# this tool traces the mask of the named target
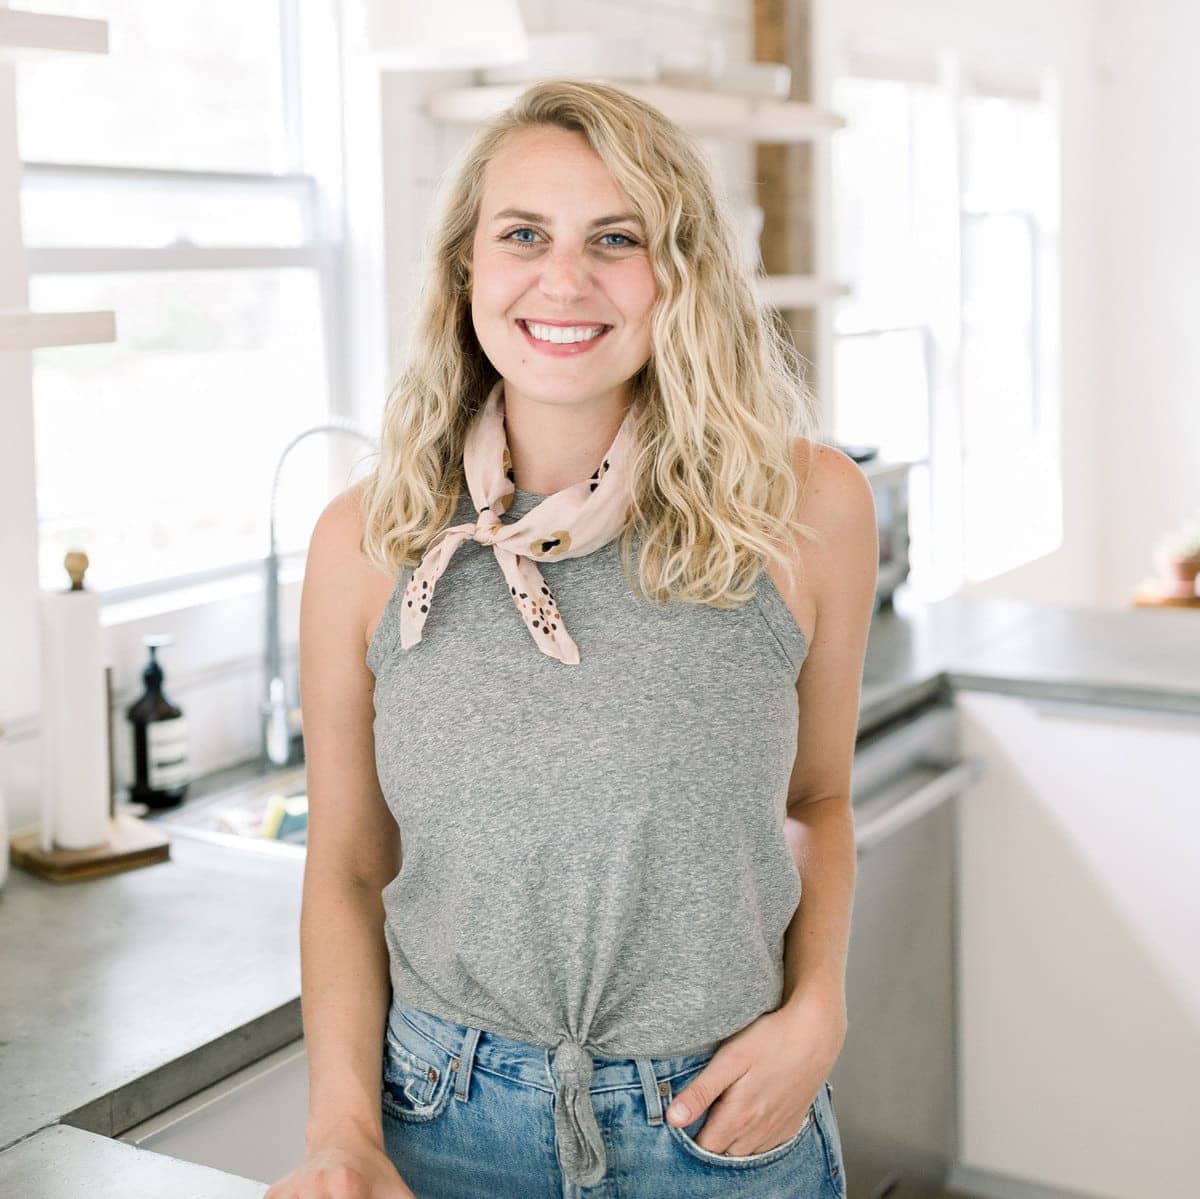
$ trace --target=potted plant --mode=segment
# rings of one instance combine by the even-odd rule
[[[1197,595],[1197,577],[1200,573],[1200,515],[1177,530],[1163,537],[1155,548],[1154,561],[1159,574],[1172,594],[1178,596]]]

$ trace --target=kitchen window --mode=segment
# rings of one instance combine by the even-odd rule
[[[839,442],[878,445],[883,458],[916,462],[910,473],[910,587],[918,598],[931,601],[1053,551],[1061,542],[1058,296],[1059,292],[1057,103],[1053,79],[1001,80],[968,73],[950,56],[933,65],[875,61],[855,56],[833,78],[833,105],[849,122],[832,142],[835,271],[854,291],[838,303],[834,320],[834,436]]]
[[[339,184],[339,45],[335,3],[214,4],[198,0],[23,0],[23,7],[109,21],[109,56],[52,56],[20,62],[17,74],[22,216],[32,310],[114,310],[118,339],[111,343],[33,351],[40,584],[60,587],[64,551],[82,544],[91,558],[87,581],[110,602],[255,570],[267,549],[268,499],[275,459],[297,430],[342,410],[341,252]],[[282,550],[302,553],[328,491],[331,445],[314,437],[289,458],[277,520]]]

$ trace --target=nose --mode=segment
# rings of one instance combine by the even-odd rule
[[[543,267],[539,282],[540,291],[550,300],[564,305],[586,294],[590,284],[589,267],[584,253],[568,245],[560,245],[542,258]]]

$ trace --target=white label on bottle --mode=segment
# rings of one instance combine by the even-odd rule
[[[150,722],[146,727],[147,750],[148,786],[152,789],[171,789],[181,786],[189,781],[186,716]]]

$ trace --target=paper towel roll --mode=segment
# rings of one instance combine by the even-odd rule
[[[42,848],[87,849],[105,844],[110,840],[107,714],[99,594],[81,587],[86,554],[67,554],[67,565],[79,587],[68,590],[41,593],[43,778]]]

